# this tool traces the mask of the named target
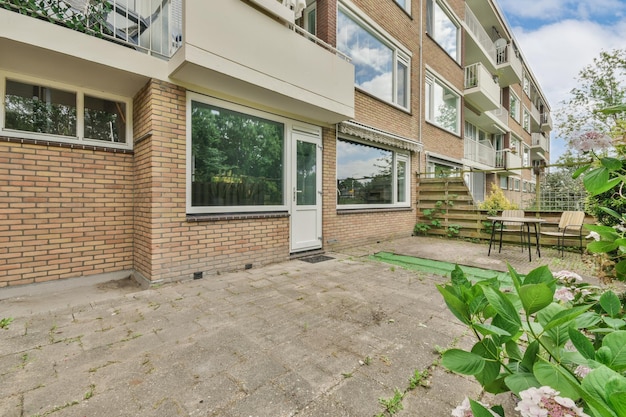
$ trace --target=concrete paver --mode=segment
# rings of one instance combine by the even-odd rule
[[[522,272],[546,263],[553,271],[568,268],[583,274],[590,272],[577,254],[567,254],[563,260],[544,250],[544,257],[529,264],[519,247],[503,248],[503,252],[486,258],[486,245],[430,238],[409,237],[328,254],[335,259],[313,264],[297,260],[143,290],[128,284],[99,283],[70,289],[67,283],[0,291],[0,317],[14,317],[7,330],[0,330],[0,416],[220,416],[225,417],[334,416],[375,416],[383,411],[378,398],[392,398],[395,389],[405,390],[414,371],[430,370],[430,387],[418,387],[406,395],[399,416],[447,416],[466,394],[476,399],[481,393],[480,386],[471,378],[454,375],[437,366],[440,348],[471,343],[465,328],[449,313],[434,284],[447,282],[447,278],[408,270],[366,259],[368,255],[381,250],[470,265],[506,268],[507,260]]]

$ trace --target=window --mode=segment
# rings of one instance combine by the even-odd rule
[[[41,135],[48,135],[47,139],[69,142],[84,141],[107,142],[112,145],[126,145],[127,135],[128,106],[126,101],[105,98],[64,87],[50,86],[32,82],[6,79],[4,85],[4,116],[1,127],[5,133],[30,138],[41,138]]]
[[[341,139],[337,140],[337,203],[342,208],[384,207],[395,206],[409,206],[410,187],[409,166],[409,155],[363,143]]]
[[[316,3],[313,3],[304,10],[303,16],[303,26],[305,30],[313,35],[317,35],[316,20]]]
[[[501,175],[499,176],[500,182],[500,188],[503,190],[507,190],[508,186],[508,177],[503,175]]]
[[[510,90],[510,106],[509,108],[510,116],[514,119],[519,123],[520,121],[520,101],[518,97],[514,94],[512,90]]]
[[[524,108],[523,113],[522,125],[525,131],[530,132],[530,114],[526,108]]]
[[[524,74],[523,83],[523,90],[528,97],[530,97],[530,82],[529,78],[525,75]]]
[[[284,208],[285,136],[285,126],[282,122],[270,119],[263,114],[249,114],[236,106],[223,107],[197,96],[198,100],[188,98],[188,127],[191,142],[188,146],[188,211],[195,213],[208,212],[234,212],[268,210]]]
[[[522,163],[524,167],[529,167],[530,165],[530,147],[526,145],[524,145],[523,150],[523,156]]]
[[[520,179],[515,178],[514,181],[514,191],[519,191],[520,189]]]
[[[433,76],[428,73],[426,77],[425,104],[426,120],[442,128],[457,134],[459,133],[460,119],[460,96],[450,88],[445,85]]]
[[[409,108],[409,77],[410,59],[408,53],[401,50],[397,43],[360,19],[341,5],[338,9],[337,32],[337,49],[351,58],[355,68],[355,82],[357,87],[376,97],[405,109]]]
[[[395,0],[398,5],[403,8],[406,12],[410,14],[411,12],[411,0]]]
[[[460,62],[460,25],[455,22],[447,11],[446,12],[438,0],[428,0],[427,7],[427,32],[455,61]]]
[[[519,139],[515,137],[511,137],[510,140],[510,148],[511,152],[515,154],[519,154],[520,150],[520,139]]]

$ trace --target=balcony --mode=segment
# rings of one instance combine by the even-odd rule
[[[522,82],[523,65],[518,52],[516,51],[511,43],[505,44],[500,45],[496,44],[496,67],[500,82],[501,87],[508,86],[514,84],[518,84]]]
[[[541,133],[532,133],[531,159],[532,161],[539,160],[543,160],[547,162],[547,155],[550,151],[550,139]]]
[[[466,52],[466,62],[470,63],[483,62],[489,62],[489,64],[495,68],[495,64],[496,52],[494,43],[488,33],[486,32],[481,23],[467,3],[465,4],[465,18],[463,23],[467,33],[471,36],[467,37],[468,45]]]
[[[545,112],[541,114],[541,130],[544,132],[548,132],[552,130],[553,128],[553,123],[552,119],[551,114],[550,112]]]
[[[521,175],[522,159],[517,153],[512,152],[508,149],[504,149],[496,151],[496,158],[495,167],[508,170],[506,172],[502,172],[501,175]]]
[[[496,152],[492,145],[488,142],[483,143],[467,137],[464,140],[464,158],[469,161],[479,163],[484,165],[487,167],[496,167]]]
[[[290,4],[303,2],[267,0],[231,0],[209,1],[163,0],[157,2],[149,0],[107,0],[107,7],[85,0],[73,0],[71,8],[53,16],[52,9],[66,3],[47,0],[51,6],[36,19],[20,13],[20,6],[0,0],[0,4],[9,5],[14,11],[0,10],[0,69],[40,77],[132,97],[151,78],[171,80],[196,91],[227,97],[234,97],[295,118],[321,124],[332,124],[354,117],[354,68],[347,58],[330,46],[291,23],[295,16]],[[72,29],[77,21],[90,24],[82,33]],[[237,16],[227,20],[223,16]]]
[[[181,46],[169,62],[169,76],[181,83],[225,95],[240,97],[273,109],[313,121],[332,124],[354,117],[354,66],[340,54],[314,37],[293,25],[285,24],[251,6],[248,2],[237,0],[222,0],[218,1],[188,1],[183,9],[183,29]],[[224,16],[237,16],[237,19],[225,19]]]
[[[493,110],[500,108],[500,87],[490,72],[480,63],[476,63],[465,67],[465,90],[464,97],[475,107],[481,111]]]
[[[501,106],[496,109],[483,112],[477,112],[466,100],[465,104],[466,110],[464,113],[465,120],[480,128],[483,131],[494,134],[503,134],[509,132],[508,122],[509,120],[508,111]]]
[[[531,132],[539,132],[540,128],[541,114],[537,107],[534,103],[531,103],[530,111],[531,127]]]

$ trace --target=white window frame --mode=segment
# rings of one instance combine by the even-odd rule
[[[411,158],[410,153],[389,146],[360,139],[344,134],[340,134],[336,139],[359,144],[358,143],[372,147],[382,149],[393,153],[392,180],[392,199],[393,203],[387,204],[342,204],[336,203],[337,210],[364,209],[402,208],[411,206]],[[403,202],[398,202],[398,196],[399,196],[397,184],[398,178],[397,173],[398,161],[402,161],[406,163],[405,180],[405,187],[404,194],[407,200]],[[338,168],[335,171],[335,185],[338,180],[337,176]],[[337,167],[339,166],[339,162],[335,160]]]
[[[434,34],[429,34],[433,41],[439,45],[448,55],[458,63],[460,63],[462,55],[461,28],[462,26],[459,20],[456,16],[447,5],[443,1],[439,0],[426,0],[431,4],[426,6],[432,10],[434,14],[434,7],[435,3],[447,17],[450,21],[456,28],[456,56],[452,56],[436,39]],[[426,27],[432,26],[434,22],[427,21]],[[429,19],[433,17],[433,15],[429,16],[427,14],[426,19]]]
[[[529,133],[531,128],[530,113],[526,107],[524,106],[523,110],[522,119],[522,126],[525,131]]]
[[[503,190],[508,190],[508,177],[504,175],[499,175],[499,187]],[[503,185],[504,182],[504,187]]]
[[[527,167],[531,166],[530,155],[530,148],[528,145],[524,144],[523,143],[522,166]]]
[[[425,115],[425,120],[440,128],[453,134],[459,136],[461,135],[461,100],[462,94],[455,88],[446,82],[445,82],[432,71],[427,70],[424,83],[430,85],[430,89],[426,88],[424,94],[426,95],[430,90],[430,96],[425,98],[425,103],[424,107]],[[456,95],[457,99],[456,118],[456,131],[450,130],[434,121],[434,84],[438,84],[441,86],[446,88]]]
[[[411,0],[404,0],[405,5],[402,5],[400,0],[395,0],[395,1],[398,5],[400,7],[407,13],[410,15],[411,15]]]
[[[291,186],[291,174],[292,170],[290,154],[292,150],[291,132],[295,130],[321,137],[321,128],[305,123],[237,104],[201,94],[188,91],[186,99],[186,214],[210,214],[233,213],[260,212],[285,211],[289,209],[288,199]],[[193,172],[192,149],[192,101],[206,104],[281,123],[284,125],[283,168],[283,204],[275,205],[225,206],[192,206],[192,182]]]
[[[33,140],[39,140],[69,144],[124,149],[133,149],[132,104],[132,99],[66,84],[8,72],[0,72],[0,134],[9,137],[21,138]],[[9,129],[5,128],[6,85],[7,79],[18,82],[62,90],[76,94],[76,136],[64,136],[52,134]],[[126,108],[125,115],[126,119],[125,142],[112,142],[88,138],[84,137],[84,96],[114,101],[124,103]]]
[[[392,50],[392,100],[390,101],[385,99],[359,87],[355,83],[355,88],[391,105],[406,111],[410,111],[411,107],[411,60],[412,54],[410,50],[404,46],[353,4],[346,0],[343,0],[337,3],[337,14],[340,11],[346,15],[362,28],[367,31],[379,41]],[[404,96],[406,101],[406,106],[398,103],[398,64],[401,63],[406,67],[407,75],[405,82]],[[343,51],[346,55],[350,56],[350,54]]]
[[[514,185],[514,191],[520,191],[520,180],[519,178],[515,178],[513,179]]]
[[[312,4],[306,7],[303,13],[303,28],[308,32],[315,36],[317,35],[317,19],[316,12],[317,6],[316,2],[313,2]],[[310,13],[315,13],[315,27],[311,28],[309,24],[308,17]]]
[[[511,89],[510,89],[509,110],[509,114],[513,119],[519,123],[520,123],[521,111],[521,104],[522,104],[520,99],[515,92]],[[512,108],[512,102],[515,101],[516,103],[515,109]]]

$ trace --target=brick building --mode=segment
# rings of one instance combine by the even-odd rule
[[[547,157],[550,125],[549,107],[497,6],[492,0],[297,0],[146,1],[110,0],[104,3],[70,0],[35,14],[0,1],[0,110],[0,287],[76,277],[132,277],[146,284],[179,280],[285,260],[292,256],[411,234],[416,218],[416,175],[449,175],[461,172],[477,201],[496,183],[506,190],[512,200],[521,201],[531,193],[535,178],[530,167]]]

